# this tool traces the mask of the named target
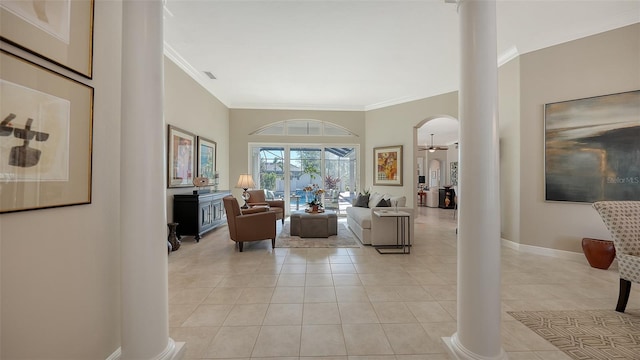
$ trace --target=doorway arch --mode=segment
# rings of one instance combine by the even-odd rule
[[[430,168],[431,160],[437,160],[439,163],[439,174],[436,169],[436,186],[441,186],[451,181],[449,171],[450,163],[458,161],[458,155],[457,146],[459,138],[459,121],[457,118],[444,114],[430,116],[418,122],[414,127],[414,146],[413,173],[418,175],[419,169],[425,169],[424,173],[419,175],[424,175],[427,185],[432,185],[432,174]],[[449,150],[439,150],[432,152],[419,148],[429,145],[444,145],[448,146]],[[414,188],[418,189],[418,176],[414,176]],[[430,134],[434,134],[433,139],[431,138]]]

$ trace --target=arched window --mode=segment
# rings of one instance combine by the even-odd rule
[[[263,135],[308,136],[344,136],[357,137],[357,135],[343,127],[332,123],[319,120],[307,119],[291,119],[272,123],[253,132],[249,135]]]

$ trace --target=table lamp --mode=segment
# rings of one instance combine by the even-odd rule
[[[253,181],[253,179],[250,174],[241,174],[236,185],[236,188],[241,188],[244,190],[242,195],[243,201],[244,199],[244,204],[241,209],[246,209],[248,208],[247,201],[251,195],[247,192],[248,188],[252,188],[256,186],[255,185]]]

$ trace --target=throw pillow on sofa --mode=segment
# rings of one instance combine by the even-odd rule
[[[369,208],[372,208],[376,206],[384,196],[384,194],[380,194],[380,193],[375,192],[371,194],[370,195],[368,205]]]
[[[376,206],[377,207],[391,207],[391,203],[390,200],[386,199],[381,199]]]
[[[353,206],[356,207],[364,207],[364,208],[368,207],[369,198],[369,194],[364,195],[362,194],[358,194],[358,196]]]
[[[388,199],[390,202],[390,206],[395,207],[395,206],[400,207],[405,207],[406,205],[406,197],[404,196],[392,196]]]

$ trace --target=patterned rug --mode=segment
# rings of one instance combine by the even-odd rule
[[[561,350],[573,359],[579,360],[640,359],[640,310],[628,310],[624,313],[619,313],[612,310],[586,310],[584,311],[529,311],[507,312],[513,317]]]
[[[332,248],[336,247],[355,248],[361,247],[361,245],[350,230],[346,227],[344,223],[338,223],[338,234],[327,238],[301,238],[298,236],[290,236],[290,225],[287,221],[282,227],[282,228],[276,239],[276,247],[285,248]]]

